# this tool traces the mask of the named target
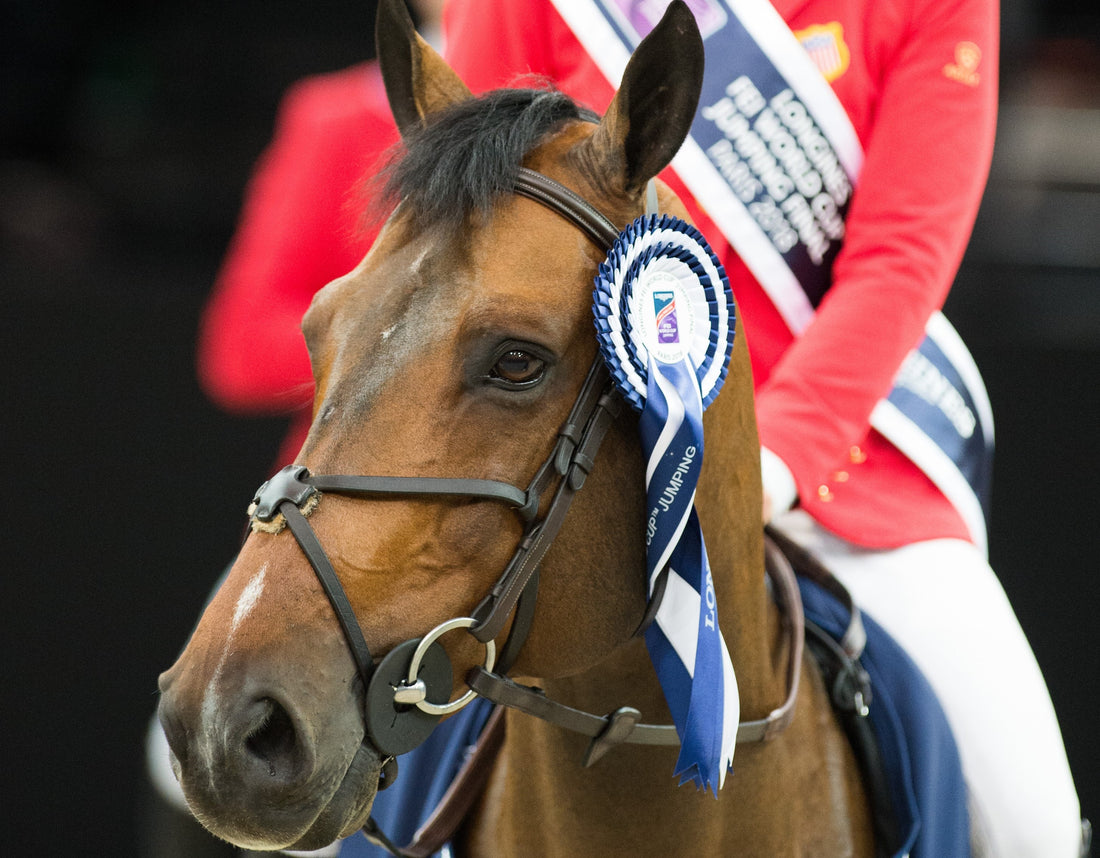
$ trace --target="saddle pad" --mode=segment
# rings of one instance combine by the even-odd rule
[[[863,616],[868,640],[860,662],[870,676],[872,693],[868,716],[878,743],[880,759],[894,813],[899,840],[887,854],[900,858],[970,858],[967,792],[955,739],[934,691],[916,665],[886,631],[864,612]],[[839,641],[848,625],[849,613],[839,601],[820,586],[802,577],[798,578],[806,617]]]

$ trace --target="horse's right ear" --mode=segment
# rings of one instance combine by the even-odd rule
[[[428,115],[449,105],[471,97],[470,91],[436,51],[417,34],[407,8],[402,0],[381,0],[378,7],[375,33],[378,58],[390,106],[399,130],[403,136],[420,127]]]
[[[607,174],[618,177],[624,193],[632,196],[640,192],[647,182],[668,164],[681,146],[691,127],[702,86],[704,63],[704,47],[694,16],[683,0],[673,0],[659,23],[639,45],[628,62],[618,91],[596,132],[590,140],[593,156]]]

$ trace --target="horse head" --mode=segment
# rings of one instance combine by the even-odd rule
[[[444,61],[416,34],[400,2],[383,2],[378,23],[379,58],[406,152],[390,172],[387,190],[398,203],[371,251],[355,270],[320,290],[303,322],[316,382],[312,427],[296,462],[310,475],[372,475],[523,487],[539,483],[598,354],[591,311],[593,274],[607,251],[557,213],[513,192],[521,166],[565,185],[619,228],[641,214],[647,184],[672,158],[691,126],[702,74],[702,44],[687,6],[676,2],[630,60],[621,88],[602,120],[550,90],[501,90],[475,99]],[[254,528],[175,665],[162,675],[160,713],[182,789],[198,818],[216,834],[246,848],[314,848],[359,829],[368,817],[388,751],[377,747],[364,723],[364,676],[379,658],[451,619],[474,616],[532,526],[545,516],[560,477],[555,472],[529,508],[476,494],[305,491],[300,509],[340,584],[372,664],[358,667],[316,572],[276,509]],[[513,672],[543,678],[577,676],[628,644],[645,612],[645,469],[634,415],[626,410],[612,421],[598,458],[540,566],[539,602]],[[741,337],[727,386],[742,390],[713,407],[740,436],[705,469],[703,489],[735,500],[722,505],[759,530],[759,476],[713,477],[757,456],[746,355]],[[453,671],[444,695],[463,693],[465,672],[485,659],[485,643],[460,631],[439,638]],[[687,219],[683,207],[662,184],[661,209]],[[734,545],[740,524],[716,538]],[[756,560],[759,535],[742,553]]]

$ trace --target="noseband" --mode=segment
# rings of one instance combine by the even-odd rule
[[[312,475],[305,466],[288,465],[260,488],[250,509],[253,529],[278,530],[287,525],[313,568],[335,612],[365,689],[365,737],[386,761],[382,787],[395,776],[392,758],[423,743],[442,715],[458,710],[477,694],[593,737],[585,763],[590,764],[618,742],[671,745],[679,742],[674,726],[639,724],[640,712],[627,706],[602,717],[566,707],[504,677],[526,639],[534,612],[538,567],[560,529],[571,502],[592,469],[599,445],[623,405],[601,356],[597,354],[552,450],[525,490],[501,481],[451,478]],[[307,518],[320,492],[357,497],[448,497],[502,503],[514,508],[525,525],[522,539],[495,585],[469,617],[456,618],[394,648],[376,665],[346,593]],[[541,203],[581,229],[601,248],[611,248],[620,232],[607,218],[568,188],[540,174],[521,167],[514,192]],[[787,701],[766,718],[739,724],[738,742],[766,739],[783,728],[792,717],[802,655],[801,610],[793,574],[772,577],[792,619]],[[484,666],[472,669],[467,677],[470,690],[450,704],[452,666],[437,638],[455,628],[464,628],[487,648]],[[494,643],[514,611],[515,617],[498,659]],[[639,631],[653,618],[661,595],[660,588],[648,606]],[[553,495],[540,516],[544,498],[556,479]]]

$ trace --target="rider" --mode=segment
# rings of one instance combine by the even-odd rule
[[[859,602],[904,645],[935,687],[956,734],[971,794],[972,816],[985,830],[994,855],[1072,858],[1081,848],[1079,804],[1046,685],[1006,596],[964,519],[926,475],[870,426],[871,413],[946,296],[972,228],[991,160],[997,97],[997,0],[904,0],[898,3],[775,0],[776,8],[804,45],[812,35],[828,44],[811,53],[842,104],[866,152],[862,172],[846,221],[845,242],[832,267],[830,290],[797,341],[749,270],[674,172],[663,173],[725,264],[748,339],[754,372],[765,491],[764,517],[817,553],[847,585]],[[474,92],[514,84],[524,74],[544,75],[567,93],[597,110],[606,109],[614,90],[549,0],[451,0],[444,16],[449,61]]]
[[[199,381],[210,399],[228,411],[243,414],[291,414],[291,426],[276,460],[280,465],[294,460],[309,427],[313,380],[300,322],[317,290],[353,269],[369,249],[380,227],[364,221],[365,193],[357,186],[398,139],[377,63],[371,60],[336,72],[310,77],[291,86],[280,105],[273,139],[260,159],[248,187],[238,226],[200,322],[197,355]]]

